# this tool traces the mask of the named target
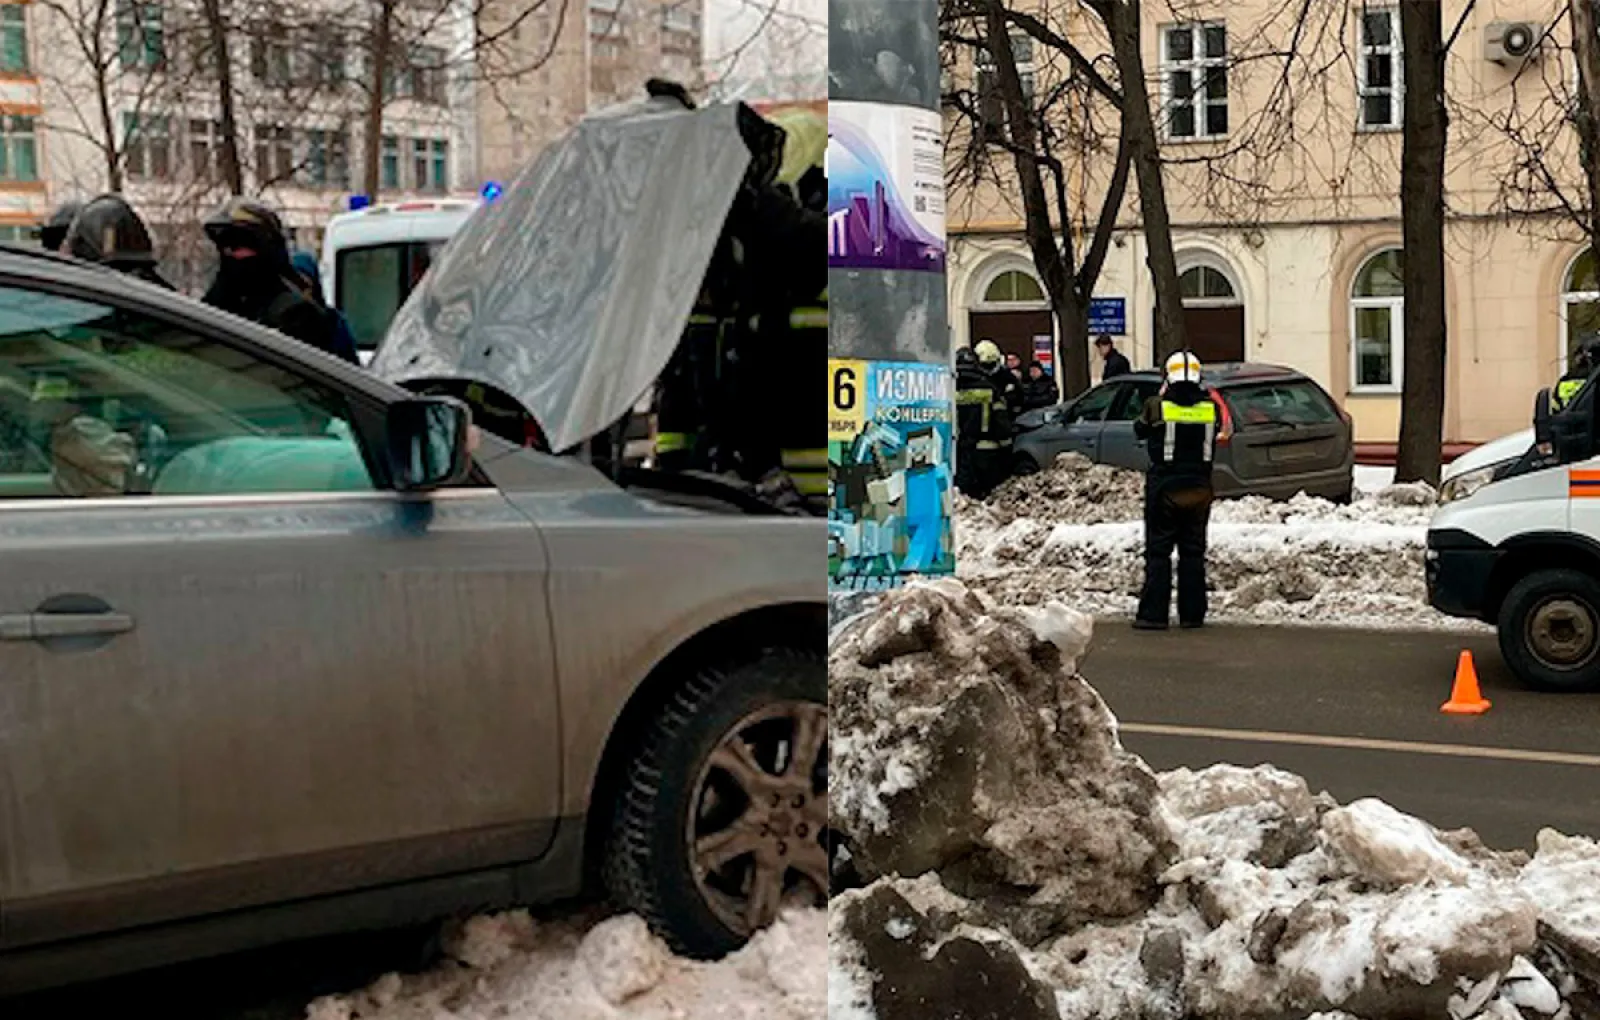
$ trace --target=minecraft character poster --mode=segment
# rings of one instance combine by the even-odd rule
[[[918,362],[830,361],[829,457],[830,463],[829,566],[832,586],[849,591],[892,588],[911,576],[953,573],[955,563],[952,536],[953,481],[950,371],[944,366]]]

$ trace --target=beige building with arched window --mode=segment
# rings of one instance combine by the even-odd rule
[[[1393,5],[1357,3],[1343,28],[1350,58],[1325,81],[1326,104],[1304,119],[1319,126],[1299,136],[1302,151],[1276,165],[1272,199],[1244,216],[1220,213],[1201,169],[1170,165],[1167,181],[1189,341],[1201,358],[1286,364],[1314,376],[1352,414],[1360,442],[1391,445],[1397,438],[1405,342],[1399,185],[1399,41]],[[1535,96],[1525,80],[1535,72],[1547,102],[1555,102],[1573,67],[1557,0],[1489,0],[1469,11],[1447,65],[1454,103],[1447,183],[1447,442],[1479,442],[1528,426],[1535,392],[1561,376],[1568,351],[1584,333],[1600,333],[1600,272],[1570,225],[1558,218],[1505,215],[1506,180],[1519,153],[1486,125],[1513,101],[1527,105]],[[1240,56],[1247,45],[1262,46],[1270,0],[1207,1],[1151,8],[1144,26],[1152,98],[1166,105],[1160,120],[1165,151],[1182,159],[1225,151],[1241,134],[1275,75],[1244,59],[1220,72],[1216,51]],[[976,193],[952,192],[949,203],[951,330],[958,345],[992,332],[1010,350],[1054,327],[1021,231],[1020,199],[999,187]],[[1136,367],[1152,364],[1153,300],[1133,183],[1096,294],[1119,333],[1115,339]],[[1489,38],[1508,19],[1552,26],[1536,61],[1513,67],[1492,60]],[[1569,197],[1580,197],[1575,142],[1568,138],[1550,151],[1554,171],[1571,175]],[[1108,171],[1109,156],[1093,152],[1075,168],[1078,186],[1092,195]],[[1023,47],[1037,88],[1047,88],[1054,71],[1038,47]],[[1061,14],[1097,53],[1092,17]],[[1453,28],[1465,0],[1444,0],[1444,24]],[[1219,72],[1228,75],[1226,88],[1204,88]]]

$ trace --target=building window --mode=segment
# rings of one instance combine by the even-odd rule
[[[1403,356],[1403,252],[1397,248],[1380,251],[1366,261],[1356,276],[1352,290],[1351,310],[1352,332],[1352,392],[1398,392],[1401,388]]]
[[[29,116],[0,116],[0,180],[19,182],[30,182],[38,180],[38,172],[35,127],[34,117]]]
[[[137,0],[118,0],[116,18],[119,60],[123,69],[152,71],[164,68],[166,62],[163,11],[159,3],[141,2]]]
[[[23,74],[30,71],[26,25],[25,6],[15,3],[0,5],[0,73]]]
[[[698,53],[700,44],[701,16],[699,6],[700,0],[670,0],[662,10],[662,47],[665,52],[692,54]]]
[[[1569,359],[1585,344],[1600,339],[1600,273],[1597,268],[1593,249],[1583,252],[1571,263],[1564,283],[1562,297],[1562,316],[1564,327],[1566,355]]]
[[[1372,130],[1392,129],[1400,125],[1402,117],[1401,40],[1397,8],[1364,8],[1361,13],[1360,26],[1361,39],[1359,73],[1360,124],[1362,128]]]
[[[383,136],[381,142],[381,166],[380,187],[390,190],[397,190],[401,188],[400,159],[400,149],[399,140],[394,136]]]
[[[431,174],[428,180],[428,190],[441,193],[449,191],[449,141],[436,139],[431,142]]]
[[[447,99],[447,71],[444,51],[436,47],[416,47],[404,61],[388,70],[386,88],[391,99],[413,99],[419,102],[445,106]]]
[[[1040,284],[1032,275],[1019,270],[1001,272],[986,288],[983,299],[985,304],[993,304],[1026,302],[1031,303],[1045,301],[1045,296]]]
[[[343,189],[349,186],[348,159],[348,135],[343,131],[317,129],[306,132],[305,157],[300,176],[303,182],[312,187],[322,189],[328,188]]]
[[[162,115],[124,113],[124,159],[127,176],[134,180],[167,180],[171,177],[172,141],[169,117]]]
[[[294,151],[291,131],[287,127],[274,125],[258,125],[255,130],[256,141],[255,156],[257,183],[262,186],[287,180],[294,174]]]
[[[411,185],[418,190],[423,190],[427,188],[431,163],[429,149],[429,142],[425,139],[413,139],[411,143],[411,160],[412,164]]]
[[[13,224],[0,224],[0,242],[19,244],[38,243],[39,237],[40,225]]]
[[[293,84],[293,50],[288,38],[288,31],[281,26],[269,24],[256,29],[250,41],[251,74],[259,81],[270,86],[287,86]]]
[[[222,128],[220,122],[201,119],[190,119],[188,127],[190,158],[190,170],[198,181],[213,181],[221,177]]]
[[[1225,136],[1229,129],[1227,70],[1227,35],[1225,25],[1219,21],[1165,26],[1162,31],[1162,80],[1167,137],[1176,140],[1210,139]]]
[[[1005,122],[1005,103],[999,87],[998,72],[991,53],[984,49],[976,53],[976,88],[986,137],[999,137],[997,132]],[[1010,34],[1010,45],[1020,80],[1024,102],[1031,110],[1034,102],[1035,80],[1033,39],[1024,33],[1014,32]]]
[[[594,55],[603,58],[620,56],[626,46],[621,8],[623,0],[588,0],[588,26]]]
[[[1236,294],[1232,283],[1223,272],[1208,265],[1197,265],[1180,274],[1180,296],[1186,305],[1201,305],[1211,302],[1236,302]]]
[[[346,46],[345,41],[338,27],[324,25],[307,31],[303,34],[298,59],[303,66],[301,77],[311,84],[322,86],[339,86],[347,81]]]

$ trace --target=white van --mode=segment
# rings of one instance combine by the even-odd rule
[[[368,362],[397,312],[444,246],[483,203],[475,200],[440,199],[371,206],[332,217],[325,230],[320,264],[325,299],[344,313],[351,327],[363,365]]]
[[[1519,680],[1533,687],[1555,690],[1600,689],[1600,436],[1595,417],[1599,376],[1595,376],[1562,412],[1550,412],[1548,389],[1537,396],[1534,429],[1502,438],[1458,460],[1446,475],[1427,539],[1426,574],[1430,603],[1445,614],[1484,621],[1497,627],[1502,656]]]

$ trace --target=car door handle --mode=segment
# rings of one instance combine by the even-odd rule
[[[134,629],[134,619],[127,614],[107,612],[69,613],[36,612],[38,613],[0,615],[0,640],[19,641],[84,636],[114,635],[128,632]]]

